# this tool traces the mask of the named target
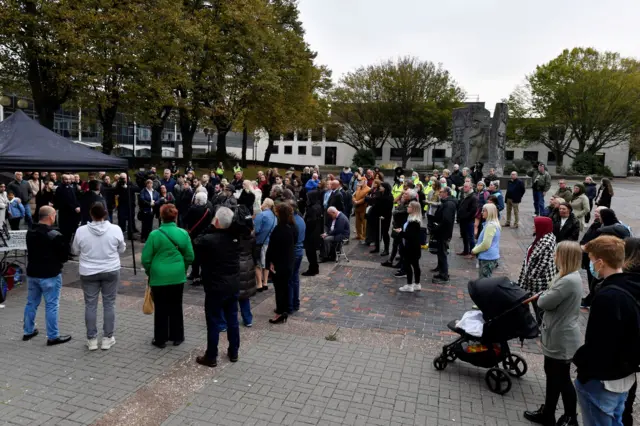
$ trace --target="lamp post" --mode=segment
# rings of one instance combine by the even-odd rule
[[[211,137],[211,133],[209,129],[208,128],[204,128],[203,132],[207,138],[207,156],[209,156],[210,150]]]

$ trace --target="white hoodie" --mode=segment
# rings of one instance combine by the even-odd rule
[[[79,255],[79,273],[83,276],[88,276],[106,272],[112,272],[120,269],[120,259],[119,254],[125,251],[126,245],[121,228],[106,221],[92,222],[78,228],[73,241],[71,250],[74,255]]]

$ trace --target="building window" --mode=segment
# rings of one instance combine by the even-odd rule
[[[505,151],[505,160],[508,161],[513,161],[514,159],[514,151]]]
[[[311,153],[312,156],[321,156],[322,154],[322,148],[319,146],[312,146]]]
[[[557,159],[555,153],[550,151],[547,155],[547,165],[556,165]]]
[[[524,151],[523,154],[523,159],[531,162],[538,161],[538,155],[539,155],[538,151]]]
[[[598,161],[601,166],[605,166],[605,153],[602,153],[600,152],[595,154]]]
[[[271,153],[274,154],[278,154],[279,152],[279,146],[274,144],[271,148]]]
[[[292,146],[284,146],[284,154],[288,154],[288,155],[292,154]]]
[[[390,151],[390,158],[393,159],[400,159],[402,158],[403,150],[404,149],[398,148],[391,148]]]
[[[325,131],[325,139],[328,141],[338,141],[340,137],[341,129],[339,125],[331,124],[326,126]]]
[[[382,159],[383,155],[383,150],[380,146],[380,148],[375,148],[375,153],[376,159]]]
[[[412,148],[410,153],[410,157],[413,159],[417,159],[422,160],[424,159],[424,152],[422,149],[416,148]]]
[[[306,151],[306,146],[298,146],[298,155],[306,155],[307,149]]]
[[[291,131],[284,134],[283,135],[283,140],[288,141],[293,141],[294,139],[294,133],[295,132]]]
[[[445,159],[446,157],[446,149],[432,149],[432,161],[441,161]]]

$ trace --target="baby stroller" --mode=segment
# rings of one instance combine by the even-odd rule
[[[447,327],[461,336],[454,341],[444,346],[441,355],[434,359],[433,364],[437,370],[442,370],[457,359],[479,367],[489,368],[485,376],[485,382],[492,392],[502,395],[508,392],[512,387],[511,376],[520,377],[526,374],[528,367],[525,359],[519,355],[511,353],[508,343],[511,339],[518,338],[522,341],[538,337],[538,326],[527,305],[539,296],[528,297],[528,293],[505,277],[474,279],[468,283],[469,296],[481,311],[484,322],[468,323],[477,327],[465,326],[465,329],[459,328],[458,320],[452,320]],[[464,317],[481,316],[478,311],[470,311]]]

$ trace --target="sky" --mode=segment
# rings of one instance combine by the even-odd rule
[[[407,55],[442,64],[465,90],[470,99],[484,101],[490,111],[533,71],[537,65],[548,62],[560,54],[564,48],[587,47],[620,52],[623,56],[640,57],[640,0],[426,0],[299,0],[299,7],[306,34],[306,40],[317,54],[317,63],[328,65],[336,82],[344,74],[360,67]]]

